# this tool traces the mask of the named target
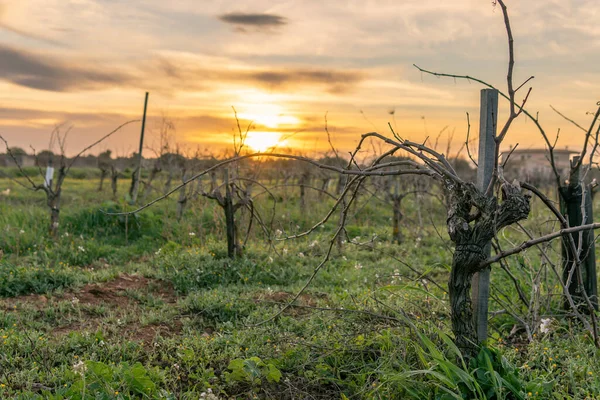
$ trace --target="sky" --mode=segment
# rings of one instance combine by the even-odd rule
[[[255,151],[274,145],[310,156],[328,150],[326,123],[335,146],[342,152],[351,150],[363,133],[374,131],[389,135],[389,122],[400,135],[416,141],[437,140],[439,147],[457,152],[466,139],[468,112],[472,135],[478,128],[479,83],[435,77],[419,72],[412,64],[431,70],[477,77],[506,92],[507,42],[501,8],[488,0],[319,0],[143,0],[0,0],[0,133],[11,145],[39,151],[49,148],[51,132],[57,125],[64,131],[70,127],[66,151],[71,155],[126,121],[141,119],[145,91],[149,92],[146,148],[143,155],[150,156],[160,148],[159,133],[167,120],[172,128],[168,142],[185,152],[220,153],[232,148],[232,137],[237,128],[234,107],[243,131],[251,124],[247,144]],[[553,112],[551,105],[586,127],[600,97],[600,4],[595,0],[553,0],[539,1],[507,0],[515,40],[515,86],[533,75],[534,79],[516,94],[520,102],[529,86],[533,87],[527,106],[552,136],[561,128],[558,147],[581,148],[584,134]],[[141,123],[131,123],[93,151],[112,150],[114,155],[128,155],[137,150]],[[536,148],[544,145],[532,122],[520,116],[505,140],[504,147]],[[500,122],[507,116],[505,104],[501,105]]]

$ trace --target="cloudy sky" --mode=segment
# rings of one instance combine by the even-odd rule
[[[61,122],[73,127],[67,150],[72,153],[122,123],[142,116],[144,91],[150,91],[148,147],[157,147],[161,119],[168,118],[177,129],[171,140],[184,148],[218,152],[230,146],[235,123],[232,107],[236,108],[242,127],[254,121],[249,143],[257,149],[284,137],[284,145],[307,154],[326,149],[325,114],[336,145],[342,150],[350,149],[361,133],[375,130],[388,134],[388,121],[402,134],[415,140],[434,137],[447,126],[439,142],[443,147],[453,131],[456,150],[466,138],[466,112],[470,112],[473,131],[477,128],[479,84],[422,75],[412,64],[433,70],[475,76],[505,89],[507,46],[501,10],[489,0],[335,0],[278,0],[0,0],[0,133],[14,146],[48,148],[51,129]],[[549,109],[551,104],[585,126],[600,99],[600,4],[595,0],[562,0],[528,1],[506,0],[511,15],[516,51],[515,84],[535,74],[528,109],[537,113],[549,133],[561,128],[560,147],[580,148],[581,134]],[[132,124],[97,150],[109,148],[119,155],[134,152],[140,124]],[[540,146],[540,137],[523,118],[514,125],[505,145],[519,143],[523,148]]]

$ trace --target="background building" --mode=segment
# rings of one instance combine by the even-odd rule
[[[511,155],[509,151],[502,153],[502,163],[509,154],[510,156],[504,170],[507,179],[517,179],[539,184],[553,180],[554,175],[551,166],[548,149],[515,149]],[[554,162],[558,172],[566,180],[569,171],[571,158],[580,152],[565,149],[554,149]]]

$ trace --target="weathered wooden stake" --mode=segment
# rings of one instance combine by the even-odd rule
[[[137,200],[139,188],[139,183],[141,178],[142,162],[142,154],[143,148],[145,127],[147,108],[149,94],[147,91],[145,94],[145,98],[143,115],[140,138],[139,151],[137,155],[137,169],[134,171],[132,179],[132,185],[130,195],[131,199],[131,203],[134,204]]]
[[[498,111],[498,91],[493,89],[481,89],[480,116],[479,145],[478,158],[477,187],[483,192],[485,192],[492,178],[493,172],[496,162],[496,144],[495,139],[496,135]],[[479,343],[483,342],[487,339],[488,323],[488,304],[490,281],[490,267],[489,267],[474,275],[472,281],[472,298],[474,325]],[[489,256],[491,252],[491,242],[485,249],[486,256]]]
[[[234,258],[238,255],[237,252],[237,243],[234,214],[235,212],[233,204],[231,189],[229,185],[229,178],[228,169],[224,169],[224,174],[225,195],[224,204],[224,209],[226,220],[226,231],[228,250],[228,258]]]
[[[573,171],[569,185],[559,188],[561,213],[566,216],[570,227],[579,226],[593,222],[592,188],[587,187],[584,194],[584,184],[581,180],[580,175],[581,171]],[[598,309],[597,277],[596,273],[595,244],[593,230],[571,234],[577,249],[581,246],[580,265],[576,267],[581,269],[581,274],[583,278],[583,289],[590,299],[595,308]],[[571,250],[567,237],[562,238],[562,250],[563,278],[566,282],[573,266],[573,262],[577,257]],[[580,289],[577,269],[571,279],[568,289],[570,294],[577,304],[584,304],[584,299]],[[577,165],[579,157],[575,156],[571,165]],[[563,307],[570,310],[570,305],[566,300]]]

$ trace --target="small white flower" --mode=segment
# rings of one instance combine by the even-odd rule
[[[270,255],[269,260],[270,261],[268,262],[273,263],[273,261],[274,261],[272,257]]]
[[[77,297],[73,297],[71,301],[72,304],[75,305],[79,303],[79,299]]]
[[[195,232],[189,232],[189,236],[192,237],[196,235]]]
[[[345,261],[347,261],[347,257],[346,256],[342,256],[342,259]]]
[[[67,232],[65,232],[64,235],[64,237],[69,237],[69,233]]]
[[[86,365],[85,364],[82,360],[80,360],[72,366],[75,373],[76,373],[82,376],[84,375],[87,369]]]
[[[362,264],[361,264],[357,262],[354,267],[356,269],[361,269],[363,268]]]
[[[312,248],[316,246],[317,244],[318,246],[318,242],[319,241],[315,240],[314,241],[310,243],[309,247]]]
[[[78,250],[81,252],[85,252],[86,250],[85,251],[84,247],[80,246],[78,246]]]
[[[298,252],[298,257],[303,258],[306,256],[301,252],[299,254]]]
[[[160,255],[162,250],[162,248],[159,248],[155,253],[155,255]]]
[[[22,234],[26,233],[25,232],[22,228],[19,233]]]
[[[543,333],[548,333],[550,330],[550,326],[552,322],[552,319],[548,318],[541,320],[540,328],[540,332]]]
[[[276,236],[278,237],[282,235],[284,233],[279,229],[277,229],[275,233]]]
[[[288,249],[287,248],[283,248],[283,254],[286,255],[288,254]]]

